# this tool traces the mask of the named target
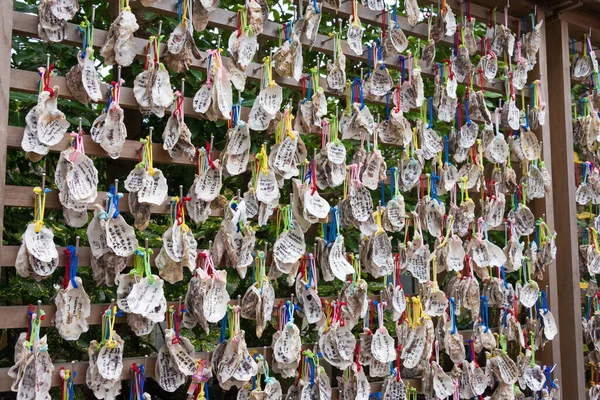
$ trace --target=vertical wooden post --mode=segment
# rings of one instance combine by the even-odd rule
[[[539,58],[541,63],[546,63],[548,72],[548,80],[553,85],[549,92],[549,108],[548,113],[551,130],[551,158],[554,163],[552,170],[554,201],[559,206],[555,210],[554,216],[555,228],[558,233],[556,242],[557,250],[556,274],[560,287],[560,300],[558,304],[558,319],[559,335],[553,340],[560,344],[560,364],[562,392],[567,393],[570,398],[585,399],[585,376],[583,346],[581,305],[579,282],[578,241],[575,196],[576,185],[574,169],[574,155],[571,108],[569,46],[568,23],[558,19],[546,23],[546,41],[552,49],[552,61]]]
[[[540,30],[541,36],[537,63],[530,76],[530,81],[540,80],[541,86],[541,99],[548,105],[549,82],[548,77],[548,54],[546,28],[546,20]],[[546,290],[549,307],[558,325],[560,319],[559,312],[557,265],[554,263],[547,267],[544,278],[540,283],[541,289]],[[551,126],[550,111],[547,107],[546,114],[546,123],[535,132],[542,143],[542,158],[550,176],[555,168],[565,168],[559,159],[553,164],[551,141]],[[554,200],[554,186],[548,196],[533,201],[533,212],[538,217],[545,216],[545,221],[551,229],[555,229]],[[548,365],[558,365],[552,377],[562,382],[560,364],[561,364],[560,351],[561,344],[560,340],[552,340],[540,354],[539,359]],[[537,10],[537,21],[545,20],[545,14],[543,10]]]
[[[6,174],[7,154],[7,135],[9,104],[10,80],[10,69],[12,41],[12,11],[13,5],[11,0],[0,0],[0,13],[2,16],[2,24],[0,42],[0,53],[5,55],[0,61],[0,253],[2,244],[2,235],[4,224],[4,194]]]

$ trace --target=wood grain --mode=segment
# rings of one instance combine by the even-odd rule
[[[561,344],[558,367],[562,376],[561,384],[562,390],[575,398],[585,399],[585,383],[583,341],[580,300],[578,246],[575,196],[576,185],[574,169],[574,153],[571,114],[569,47],[569,33],[567,21],[555,20],[546,25],[546,41],[552,44],[552,62],[547,63],[548,81],[552,83],[552,88],[549,92],[549,120],[551,128],[551,137],[550,152],[552,161],[559,163],[553,165],[552,171],[554,202],[558,206],[553,210],[554,214],[555,229],[558,233],[556,241],[557,250],[556,271],[560,300],[553,306],[558,308],[558,319],[559,334],[553,339]]]
[[[39,75],[35,72],[21,70],[12,68],[10,75],[10,89],[19,92],[34,94],[38,94],[38,87]],[[122,87],[120,94],[120,104],[122,108],[133,109],[139,109],[139,106],[134,96],[132,88]],[[74,100],[74,98],[67,87],[65,78],[61,76],[51,76],[51,86],[59,85],[59,98]],[[197,118],[201,118],[200,114],[195,113],[193,109],[193,97],[186,97],[184,101],[184,112],[185,116]],[[242,107],[242,119],[247,120],[250,108],[246,107]],[[103,90],[103,96],[100,103],[106,104],[107,100],[106,90]],[[170,113],[170,109],[166,109],[166,113]]]
[[[548,302],[548,306],[553,314],[558,325],[560,319],[559,310],[559,283],[556,270],[556,262],[547,267],[543,279],[539,282],[540,286],[546,290]],[[546,222],[551,230],[555,230],[555,219],[554,210],[555,198],[563,197],[555,191],[552,186],[547,196],[533,201],[532,210],[536,216],[544,216]],[[546,123],[538,128],[535,132],[542,145],[542,158],[549,174],[552,175],[554,164],[560,162],[552,158],[550,121],[547,116]],[[541,101],[548,101],[548,71],[546,62],[538,62],[530,74],[531,80],[540,79]],[[539,352],[538,359],[548,365],[555,364],[560,365],[560,340],[554,340],[549,343]],[[539,60],[547,59],[548,50],[547,48],[546,25],[542,24],[540,32]],[[553,377],[561,381],[561,367],[554,370]],[[543,10],[538,10],[538,20],[545,20],[545,14]]]
[[[11,77],[11,59],[10,55],[12,50],[12,27],[13,21],[9,16],[11,13],[13,5],[11,0],[0,0],[0,12],[2,15],[3,24],[0,28],[0,54],[5,54],[0,61],[0,193],[5,193],[7,154],[7,135],[9,111],[9,97]],[[0,253],[2,250],[4,219],[4,207],[3,196],[0,196],[0,227]]]
[[[163,164],[180,165],[196,167],[196,162],[186,157],[182,156],[171,158],[167,151],[163,149],[162,143],[153,143],[152,150],[154,164]],[[123,147],[119,160],[138,161],[138,150],[142,144],[138,141],[132,140],[126,140]],[[109,157],[105,150],[97,143],[93,141],[90,135],[85,135],[83,139],[86,155],[93,157],[98,157],[107,158]],[[21,149],[21,143],[24,132],[24,128],[20,127],[8,126],[7,144],[8,148],[15,149]],[[60,152],[70,147],[71,136],[68,132],[57,145],[50,147],[49,152]],[[221,153],[217,150],[213,150],[213,157],[219,158]]]
[[[3,329],[7,329],[28,328],[28,312],[30,305],[20,305],[18,306],[8,306],[0,307],[0,320],[3,321]],[[88,324],[93,325],[99,325],[104,311],[109,308],[111,303],[103,304],[92,304],[90,315],[87,320]],[[45,317],[42,321],[41,327],[48,327],[53,326],[53,318],[56,312],[56,307],[53,303],[48,305],[41,305],[41,309],[45,312]],[[277,313],[278,305],[290,300],[290,298],[276,298],[274,301],[273,314]],[[240,305],[239,299],[231,299],[228,304],[232,306]],[[321,300],[330,302],[337,299],[337,297],[325,296]],[[369,295],[369,300],[380,301],[380,296],[374,295]],[[118,317],[116,322],[121,323],[125,322],[125,318]],[[169,305],[177,305],[177,300],[169,300]],[[460,332],[470,335],[471,331]]]
[[[217,9],[209,14],[209,25],[225,31],[234,31],[237,27],[237,14],[229,10]],[[333,55],[333,41],[327,36],[321,34],[317,34],[315,42],[312,46],[312,50],[329,55]],[[169,0],[161,0],[155,4],[144,8],[163,15],[176,16],[175,4]],[[278,42],[279,38],[280,25],[271,21],[265,21],[263,31],[259,36]],[[361,62],[366,67],[368,59],[365,46],[361,55],[356,55],[348,46],[346,41],[342,39],[342,51],[346,56],[349,61]],[[398,56],[392,56],[383,61],[388,68],[394,70],[401,70],[401,63]],[[499,93],[504,93],[504,84],[497,79],[492,84],[486,82],[485,87],[486,90]],[[419,61],[423,76],[435,76],[435,68],[427,68],[423,62]],[[137,0],[131,2],[132,7],[144,7]],[[407,26],[404,30],[407,35],[412,35],[411,27]],[[311,44],[304,39],[302,43],[309,48]],[[529,97],[530,93],[530,89],[525,89],[525,96]],[[305,65],[312,64],[305,59]]]
[[[15,186],[8,185],[4,194],[5,207],[20,207],[33,208],[34,204],[33,187]],[[46,208],[51,209],[62,209],[58,196],[58,191],[55,189],[46,195]],[[171,211],[168,200],[164,205],[160,206],[151,205],[151,213],[156,214],[167,214]],[[99,192],[96,201],[88,206],[88,210],[94,210],[93,204],[103,204],[107,198],[107,192]],[[125,193],[119,204],[119,208],[121,212],[129,212],[128,197],[129,193]],[[224,214],[220,211],[216,211],[210,216],[221,216]]]
[[[27,36],[34,37],[38,37],[37,26],[37,16],[26,14],[15,11],[13,13],[15,26],[12,32]],[[255,82],[260,82],[262,78],[262,64],[251,62],[246,71],[246,77]],[[303,88],[301,84],[290,78],[283,78],[274,73],[274,80],[281,86],[299,91]],[[106,39],[107,32],[99,29],[94,29],[94,48],[99,49],[103,44]],[[147,40],[139,38],[134,38],[135,42],[135,49],[138,59],[146,56],[145,48]],[[320,85],[324,90],[326,95],[345,99],[345,93],[342,93],[328,89],[326,78],[321,76],[320,79]],[[199,60],[193,59],[191,69],[205,71],[207,67],[207,56],[206,52],[201,52],[203,59]],[[79,37],[77,25],[69,23],[67,25],[68,37],[73,38]],[[366,99],[364,103],[385,106],[386,103],[385,98]],[[80,42],[68,39],[62,43],[80,47]],[[222,56],[224,63],[227,64],[229,59],[228,57]],[[161,44],[161,52],[164,51],[165,44]],[[195,117],[200,118],[200,115],[193,113]],[[124,108],[129,108],[129,105],[123,105]],[[479,123],[483,123],[483,121],[473,120]],[[249,109],[244,112],[249,114]]]

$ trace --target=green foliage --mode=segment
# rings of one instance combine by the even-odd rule
[[[13,35],[11,61],[13,68],[35,71],[46,62],[46,52],[56,65],[55,74],[64,76],[76,62],[77,52],[75,47]],[[45,304],[52,303],[56,285],[61,283],[63,270],[60,266],[52,278],[39,282],[18,277],[13,269],[3,268],[0,305],[30,304],[40,299]],[[50,153],[38,163],[28,162],[21,150],[9,150],[7,156],[7,185],[38,186],[45,171],[47,186],[55,190],[54,173],[59,154]],[[87,344],[100,336],[100,326],[92,326],[77,342],[67,342],[61,339],[53,328],[44,330],[54,362],[87,359]],[[221,149],[225,146],[227,125],[224,121],[214,122],[199,118],[186,117],[185,121],[192,133],[192,142],[201,147],[214,136],[214,148]],[[3,245],[19,245],[27,222],[32,220],[32,208],[6,208],[3,230]],[[87,246],[86,230],[66,227],[61,210],[47,210],[45,224],[54,231],[56,244],[63,247],[74,243],[75,236],[80,236],[82,246]],[[101,190],[107,191],[115,178],[123,181],[135,163],[96,157],[94,161],[99,173]],[[156,329],[149,337],[137,338],[123,322],[116,329],[126,343],[125,357],[146,355],[156,351],[155,343],[160,331]],[[80,117],[87,131],[102,109],[101,105],[85,106],[75,101],[59,99],[59,109],[65,112],[72,126],[77,126]],[[194,179],[195,168],[170,165],[158,165],[169,181],[169,195],[179,195],[179,184],[187,192]],[[129,140],[146,136],[150,126],[154,128],[154,141],[159,142],[167,120],[152,116],[135,119],[136,109],[126,114],[135,118],[128,128]],[[157,32],[158,20],[162,21],[165,40],[177,24],[177,19],[135,10],[141,27],[136,36],[147,37]],[[25,126],[25,115],[36,103],[37,95],[11,92],[9,125]],[[78,272],[93,303],[106,303],[116,297],[116,288],[95,285],[89,266],[81,266]],[[162,235],[171,223],[167,215],[153,215],[152,221],[144,231],[135,231],[139,241],[149,238],[150,247],[162,247]],[[197,350],[213,349],[221,330],[213,326],[208,334],[198,328],[181,332],[190,338]],[[108,1],[79,0],[86,16],[90,16],[92,4],[98,5],[96,12],[96,28],[107,30],[111,22]],[[171,83],[178,88],[182,77],[186,79],[186,96],[191,97],[206,79],[206,72],[192,70],[184,74],[171,74]],[[260,339],[256,337],[254,322],[243,320],[248,347],[258,347],[268,344],[277,327],[274,318]],[[214,48],[221,36],[221,47],[226,47],[228,33],[209,27],[206,31],[195,35],[197,46],[203,50]],[[219,229],[220,219],[211,218],[201,226],[192,228],[200,248],[207,248]],[[240,279],[236,271],[228,267],[228,291],[233,299],[243,295],[252,282],[250,272],[245,279]],[[279,23],[288,22],[293,16],[294,4],[288,0],[272,2],[270,19]],[[245,191],[249,176],[225,177],[223,193],[229,199],[239,190]],[[10,329],[7,333],[8,345],[0,350],[0,363],[4,368],[13,364],[12,355],[18,332]],[[186,270],[184,280],[176,284],[164,284],[167,300],[175,300],[186,293],[190,273]],[[276,238],[275,223],[257,230],[257,249],[266,242],[273,244]],[[320,33],[326,35],[337,29],[340,18],[333,14],[324,13],[319,29]],[[126,86],[131,87],[135,76],[143,70],[143,61],[138,60],[129,68],[124,68],[122,74]],[[319,282],[320,296],[337,296],[343,288],[342,282]],[[358,252],[360,232],[356,229],[349,229],[344,232],[346,246],[349,251]],[[242,104],[248,107],[253,104],[259,91],[258,83],[248,81]],[[389,167],[402,157],[402,148],[380,146]],[[16,0],[13,10],[37,14],[37,0]],[[351,79],[367,72],[367,67],[363,62],[347,62],[347,76]],[[293,291],[281,277],[275,283],[277,298],[289,298]],[[258,63],[278,42],[262,39],[256,59]],[[309,154],[320,147],[320,138],[315,135],[303,135]],[[373,42],[380,38],[379,28],[365,24],[365,42]],[[303,342],[310,343],[317,341],[315,326],[302,327]],[[318,53],[304,48],[305,70],[314,66]],[[251,153],[257,153],[266,136],[253,131]],[[302,98],[300,92],[284,89],[284,104],[291,100],[294,105]],[[336,204],[341,190],[324,190],[323,195],[332,205]],[[345,100],[329,98],[328,109],[333,115],[337,107],[343,109]],[[368,294],[380,294],[384,282],[370,280]],[[437,60],[450,58],[452,47],[439,45]],[[104,83],[109,84],[114,78],[111,66],[102,69]],[[420,41],[411,36],[409,48],[414,55],[419,51]],[[441,135],[450,132],[449,125],[435,122],[434,127]],[[223,0],[221,8],[232,9],[238,5],[238,0]],[[386,115],[385,106],[370,105],[373,114]],[[433,94],[433,80],[425,79],[426,96]],[[476,23],[476,33],[480,38],[485,32],[485,23]],[[502,95],[485,92],[490,105]],[[391,333],[395,331],[393,321],[386,315],[385,324]],[[289,199],[290,184],[283,187],[282,199]],[[407,204],[416,204],[415,193],[406,195]],[[412,122],[419,117],[419,111],[411,111],[407,116]],[[350,154],[357,142],[343,141]],[[404,241],[404,235],[393,234],[393,243]],[[321,57],[320,72],[326,74],[325,60]],[[400,71],[390,71],[395,82],[399,79]],[[72,22],[79,23],[85,14],[79,13]],[[377,190],[372,194],[376,203],[381,197]],[[104,61],[96,51],[98,67]],[[125,215],[127,222],[133,223],[131,215]],[[465,87],[460,86],[459,95],[464,95]],[[85,395],[78,390],[77,399]]]

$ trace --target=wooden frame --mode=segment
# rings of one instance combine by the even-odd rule
[[[565,201],[564,196],[574,183],[571,164],[563,160],[564,152],[569,153],[568,132],[570,124],[553,111],[560,109],[550,108],[550,127],[548,123],[537,132],[543,143],[543,158],[554,179],[555,185],[553,195],[534,204],[537,214],[545,214],[549,226],[558,229],[559,268],[550,268],[545,278],[549,291],[549,300],[564,339],[577,341],[577,326],[581,332],[580,321],[571,304],[565,304],[561,288],[561,302],[558,301],[558,282],[568,278],[568,282],[575,282],[565,265],[573,265],[573,270],[577,270],[577,244],[571,224],[567,224],[554,209],[554,202]],[[8,127],[9,90],[27,93],[37,93],[37,73],[12,69],[9,56],[0,62],[0,227],[3,226],[4,207],[33,207],[32,188],[5,185],[7,148],[19,148],[24,128]],[[542,354],[546,363],[560,365],[554,375],[559,379],[566,393],[575,393],[581,377],[577,365],[582,357],[567,355],[574,351],[561,343],[559,338]],[[0,0],[0,10],[3,16],[1,54],[10,54],[13,34],[34,37],[38,36],[37,17],[13,11],[12,0]],[[546,63],[546,26],[543,26],[538,65],[532,76],[542,81],[543,95],[553,108],[555,101],[559,104],[559,90],[548,91],[548,77],[554,83],[559,78],[556,69]],[[0,329],[26,328],[26,320],[8,316],[25,314],[26,306],[13,307],[0,307]],[[227,10],[218,9],[210,14],[209,25],[228,31],[236,30],[236,14]],[[195,166],[194,162],[183,158],[171,159],[159,144],[153,146],[156,163]],[[18,246],[2,246],[2,233],[0,230],[0,266],[14,266]],[[147,362],[148,376],[153,376],[155,357],[124,359],[124,371],[122,379],[128,379],[130,364]],[[323,35],[318,35],[312,50],[327,54],[333,54],[333,41]],[[380,15],[359,5],[362,22],[381,27]],[[414,37],[427,38],[427,30],[424,23],[410,29],[404,17],[399,17],[404,30]],[[121,159],[136,161],[139,141],[127,140]],[[171,0],[163,0],[148,9],[163,15],[175,15]],[[138,109],[131,89],[123,88],[121,92],[121,105],[125,108]],[[262,36],[268,40],[278,40],[279,25],[267,20]],[[324,4],[323,11],[347,18],[350,14],[351,2],[346,1],[338,10]],[[84,382],[86,363],[78,362],[74,364],[56,364],[57,369],[62,366],[78,370],[76,384]],[[344,40],[341,47],[349,60],[366,64],[367,58],[364,52],[359,56],[352,54]],[[86,148],[89,155],[106,157],[106,153],[86,136]],[[257,81],[261,79],[261,64],[254,62],[248,68],[247,75],[250,80]],[[558,39],[564,40],[564,21],[557,33],[553,24],[548,33],[548,42],[553,43]],[[10,380],[7,376],[7,369],[0,369],[0,391],[10,390]],[[283,87],[300,90],[301,85],[293,80],[276,77],[276,81]],[[76,25],[69,23],[67,30],[72,34],[65,44],[79,45]],[[72,98],[62,77],[54,76],[52,80],[61,87],[61,97]],[[487,18],[488,9],[472,4],[472,14],[480,19]],[[503,82],[485,83],[485,89],[497,93],[504,93]],[[90,323],[100,323],[99,313],[106,305],[95,303]],[[103,43],[107,32],[97,29],[93,46],[98,49]],[[46,204],[50,208],[61,209],[56,193],[50,193]],[[136,38],[137,57],[144,57],[146,40]],[[384,61],[390,69],[399,70],[402,66],[396,57]],[[193,112],[191,96],[185,99],[186,116],[199,117]],[[68,138],[51,148],[52,153],[68,148]],[[205,71],[208,64],[204,61],[193,61],[192,69]],[[89,248],[80,248],[82,264],[89,262]],[[152,213],[166,214],[169,210],[165,207],[153,207]],[[435,72],[421,64],[424,76],[434,76]],[[576,290],[568,290],[568,298],[579,296],[578,284]],[[456,13],[461,8],[457,0],[450,2]],[[345,95],[326,90],[327,95],[341,98]],[[385,99],[377,99],[368,103],[384,105]],[[556,130],[555,123],[566,125],[564,131]],[[372,384],[372,390],[380,390],[381,382]],[[250,109],[243,107],[242,118],[247,117]],[[123,199],[122,211],[128,211],[127,200]],[[43,306],[51,316],[53,306]],[[98,201],[102,201],[106,195],[99,192]],[[418,380],[410,380],[413,387],[419,385]],[[222,211],[213,212],[212,216],[222,216]],[[321,77],[321,86],[326,88],[325,79]],[[138,2],[132,0],[132,6],[141,7]],[[532,92],[525,88],[525,94],[528,98]],[[444,39],[445,44],[452,45],[452,40]],[[201,357],[206,357],[209,353],[197,353]],[[52,383],[58,385],[56,373]],[[43,326],[51,324],[48,317]],[[551,166],[560,159],[560,165]],[[570,116],[570,106],[565,113]],[[568,42],[566,56],[568,61]],[[568,90],[564,85],[561,90]]]

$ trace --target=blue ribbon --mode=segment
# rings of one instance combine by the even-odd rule
[[[78,288],[75,278],[77,274],[78,260],[78,256],[76,250],[77,249],[73,246],[71,245],[67,247],[67,251],[69,252],[69,256],[70,266],[69,264],[70,272],[70,276],[69,276],[71,283],[74,288]]]
[[[390,117],[389,101],[390,93],[391,92],[387,92],[386,95],[386,121],[389,121]]]
[[[329,242],[327,243],[333,243],[337,238],[337,219],[338,217],[337,212],[338,214],[337,206],[333,207],[331,207],[331,221],[329,227]]]
[[[469,100],[467,99],[465,103],[465,110],[466,122],[469,127],[471,126],[472,121],[470,120],[469,113]]]
[[[77,374],[75,370],[72,370],[71,373],[70,378],[69,376],[67,387],[68,385],[68,392],[69,400],[73,400],[74,398],[74,381]]]
[[[308,363],[310,371],[310,386],[313,387],[315,382],[315,367],[314,362],[311,358],[307,357],[305,358]]]
[[[81,59],[84,59],[85,57],[85,50],[88,46],[88,37],[87,28],[85,29],[80,26],[77,26],[77,27],[79,31],[82,35],[82,50]]]
[[[178,18],[178,22],[181,23],[183,10],[183,1],[185,0],[178,0],[177,7]]]
[[[433,98],[431,95],[428,100],[429,116],[430,121],[428,127],[428,128],[432,128],[433,126]]]
[[[363,94],[362,83],[359,78],[355,78],[353,85],[358,88],[359,96],[359,100],[361,105],[360,110],[362,110],[363,109],[365,105],[364,103]]]
[[[546,387],[549,389],[555,389],[558,387],[557,386],[552,379],[552,375],[551,375],[554,368],[555,367],[548,366],[544,368],[544,373],[546,376]]]
[[[376,41],[376,52],[378,61],[383,61],[383,49],[381,45],[381,40],[378,38]],[[385,64],[383,62],[380,68],[380,69],[384,69],[385,68]]]
[[[142,394],[144,393],[145,379],[145,370],[144,365],[140,365],[139,367],[140,373],[140,390]]]
[[[308,282],[305,286],[306,289],[308,290],[312,285],[313,279],[313,275],[312,268],[307,268]]]
[[[119,200],[123,197],[123,193],[118,193],[118,189],[113,185],[111,185],[110,190],[110,192],[108,196],[111,200],[110,200],[113,206],[114,211],[113,212],[112,218],[115,219],[119,216],[120,212],[119,207]]]
[[[373,393],[369,395],[369,399],[380,400],[382,396],[382,393],[380,392],[375,392],[377,393]]]
[[[457,331],[457,327],[455,315],[455,307],[456,307],[455,303],[455,299],[452,297],[450,297],[450,308],[452,323],[452,329],[451,334],[455,334]]]
[[[390,167],[390,197],[392,200],[395,196],[395,184],[396,186],[395,177],[396,167]]]
[[[435,175],[433,172],[430,176],[431,184],[431,192],[432,198],[436,200],[439,204],[441,203],[439,199],[438,192],[437,183],[439,179],[439,175]]]
[[[488,319],[488,301],[487,296],[481,296],[481,306],[482,324],[480,324],[485,326],[485,330],[486,334],[489,330]]]
[[[312,77],[308,79],[308,84],[307,97],[301,101],[303,102],[301,103],[307,102],[305,101],[311,100],[312,96]]]

